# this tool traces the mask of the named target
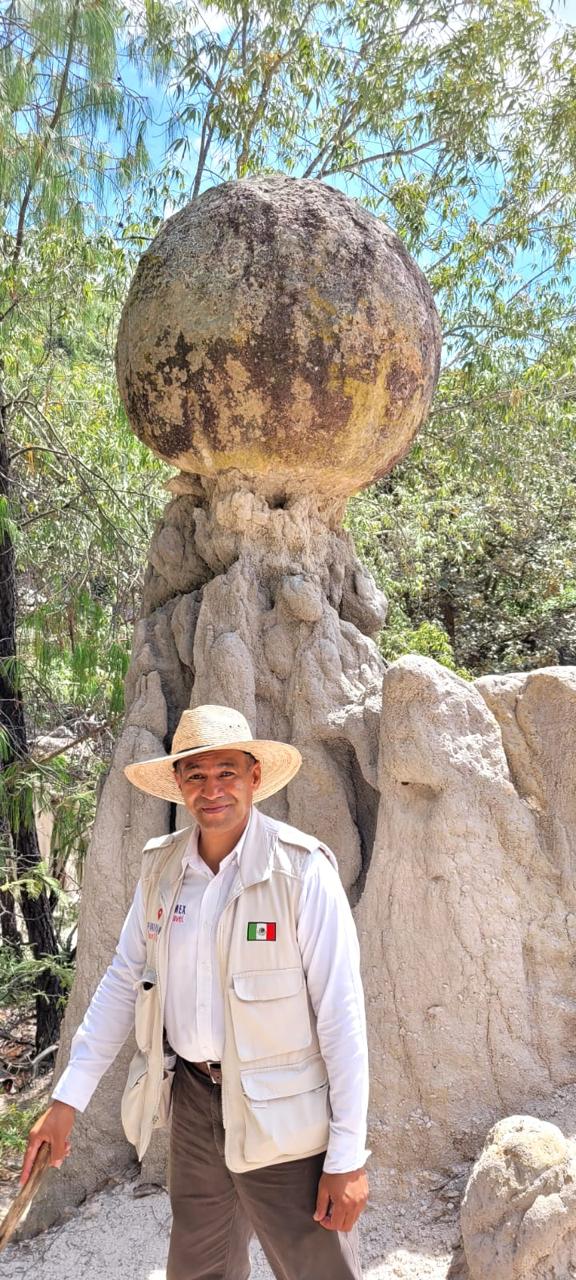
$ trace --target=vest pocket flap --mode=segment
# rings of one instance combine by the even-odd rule
[[[268,1068],[260,1070],[241,1072],[242,1089],[247,1098],[254,1102],[264,1102],[275,1099],[294,1096],[325,1087],[328,1082],[326,1067],[323,1059],[318,1055],[300,1064],[296,1063],[279,1067]]]
[[[272,1000],[295,995],[300,991],[304,983],[304,975],[302,969],[295,968],[254,971],[233,975],[234,992],[241,1001],[261,1001]]]
[[[126,1086],[126,1090],[131,1090],[147,1072],[148,1068],[147,1058],[145,1054],[137,1050],[131,1060],[128,1071]]]

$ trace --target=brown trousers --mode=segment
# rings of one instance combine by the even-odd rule
[[[230,1172],[225,1165],[220,1087],[182,1061],[178,1060],[174,1087],[170,1155],[170,1188],[173,1218],[166,1280],[250,1280],[249,1242],[256,1233],[277,1280],[361,1280],[356,1227],[348,1234],[327,1230],[313,1221],[318,1183],[323,1168],[323,1154],[238,1174]]]

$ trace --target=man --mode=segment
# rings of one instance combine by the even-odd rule
[[[167,1114],[174,1062],[169,1188],[174,1212],[166,1280],[249,1280],[249,1239],[257,1233],[274,1273],[281,1280],[360,1280],[356,1222],[367,1200],[366,1158],[367,1048],[357,940],[351,913],[330,850],[308,835],[259,813],[254,804],[281,789],[298,771],[302,759],[294,747],[279,742],[253,739],[246,719],[230,707],[204,706],[183,712],[169,756],[128,766],[125,773],[138,788],[187,806],[193,826],[147,844],[141,877],[113,959],[72,1042],[71,1060],[54,1091],[54,1103],[32,1128],[22,1174],[25,1182],[40,1144],[50,1143],[52,1164],[59,1166],[68,1153],[75,1112],[83,1109],[135,1023],[138,1051],[131,1066],[123,1103],[123,1125],[142,1156],[153,1128]]]

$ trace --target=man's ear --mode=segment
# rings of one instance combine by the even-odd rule
[[[255,788],[260,784],[262,773],[262,767],[260,761],[256,761],[252,769],[252,778],[253,784]]]
[[[181,792],[182,789],[181,786],[179,765],[177,763],[173,770],[174,778],[177,785]]]

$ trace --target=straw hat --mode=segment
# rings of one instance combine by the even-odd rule
[[[183,712],[173,738],[171,754],[126,766],[124,771],[130,782],[145,792],[180,804],[184,802],[174,774],[173,765],[179,758],[225,748],[249,752],[262,764],[261,784],[254,790],[253,802],[262,801],[282,788],[296,775],[302,763],[302,757],[295,747],[279,741],[254,739],[246,718],[233,708],[217,705],[203,705]]]

